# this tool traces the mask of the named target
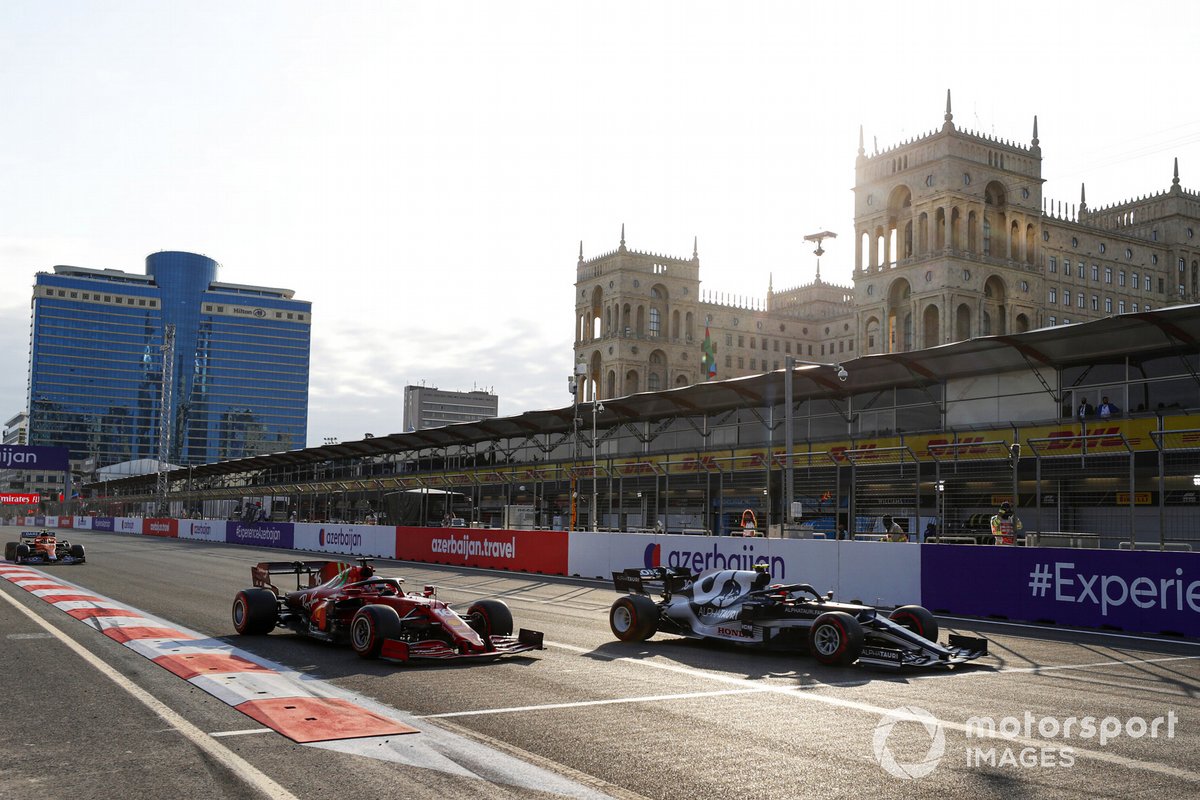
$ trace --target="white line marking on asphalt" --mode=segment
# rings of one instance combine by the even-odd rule
[[[715,674],[676,665],[625,657],[616,657],[611,660],[747,688],[760,687],[765,691],[806,701],[863,712],[881,717],[888,715],[897,719],[910,719],[924,724],[927,720],[876,705],[827,695],[814,691],[797,691],[806,688],[812,689],[827,688],[829,684],[811,685],[807,687],[779,687],[732,676]],[[1150,762],[1124,757],[1110,752],[1073,747],[1072,752],[1079,757],[1200,783],[1200,773],[1156,762]],[[1042,747],[1055,740],[1008,737],[997,731],[980,731],[977,727],[938,718],[936,722],[944,728],[964,733],[970,737],[998,739],[1031,747]],[[544,642],[545,645],[583,654],[591,654],[592,649],[554,642]]]
[[[256,729],[252,729],[235,731],[213,732],[207,734],[212,737],[227,737],[244,735],[268,733],[275,732],[271,729],[267,728],[258,728]]]
[[[235,777],[264,796],[276,800],[300,800],[296,796],[245,760],[210,738],[202,731],[149,693],[126,678],[98,657],[4,592],[0,592],[0,597],[56,638],[90,665],[156,714],[207,755],[222,765]]]
[[[974,618],[936,614],[936,618],[940,620],[952,620],[969,624],[990,625],[1030,629],[1048,633],[1063,633],[1151,642],[1193,646],[1200,646],[1200,642],[1181,639],[1173,637],[1125,634],[1107,631],[1073,628],[1061,628],[1054,626],[1011,622],[982,618]]]
[[[501,708],[483,709],[422,715],[417,715],[417,719],[429,719],[525,712],[619,704],[654,702],[758,693],[771,690],[767,688],[758,687],[712,691],[610,699]]]

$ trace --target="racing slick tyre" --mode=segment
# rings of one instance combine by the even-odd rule
[[[897,608],[889,614],[889,619],[928,640],[937,643],[939,632],[939,627],[933,615],[926,609],[918,605],[905,605]]]
[[[809,631],[809,642],[811,655],[820,663],[831,666],[845,666],[854,662],[859,656],[863,647],[864,635],[860,623],[852,616],[844,612],[827,612],[817,617]]]
[[[492,636],[511,636],[513,628],[513,621],[511,611],[504,602],[497,600],[479,600],[471,605],[466,616],[466,622],[486,641]]]
[[[656,633],[659,614],[659,608],[651,598],[640,595],[627,595],[616,599],[610,610],[610,627],[614,635],[621,641],[645,641]]]
[[[16,552],[17,542],[9,542],[5,544],[4,555],[5,560],[10,561],[16,561]]]
[[[71,557],[77,561],[85,561],[85,550],[83,545],[76,544],[70,546],[69,553]]]
[[[15,549],[15,561],[20,562],[29,557],[31,551],[29,545],[22,543],[17,543]]]
[[[353,649],[362,658],[376,658],[380,652],[385,639],[398,639],[402,634],[402,625],[397,611],[390,606],[379,604],[363,605],[353,616],[350,626],[350,638]]]
[[[276,595],[268,589],[260,588],[250,588],[237,593],[232,609],[232,618],[235,629],[239,635],[258,635],[270,633],[276,626],[278,618],[278,601]]]

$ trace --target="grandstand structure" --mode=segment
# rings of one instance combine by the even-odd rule
[[[918,538],[927,530],[941,540],[976,541],[999,503],[1011,500],[1033,540],[1113,547],[1187,547],[1200,542],[1195,523],[1200,481],[1200,305],[1183,305],[1022,332],[990,335],[919,350],[871,354],[828,364],[794,363],[767,373],[603,399],[602,407],[590,403],[177,469],[169,474],[172,514],[218,516],[229,506],[263,503],[281,519],[375,521],[388,525],[384,496],[422,487],[469,498],[468,525],[511,526],[597,530],[665,529],[670,532],[740,533],[743,514],[751,509],[759,530],[778,535],[831,535],[839,523],[853,533],[867,534],[889,513]],[[55,510],[63,514],[147,514],[155,501],[155,476],[138,476],[85,487],[84,498]],[[1075,410],[1086,399],[1094,408],[1105,395],[1121,409],[1112,418],[1078,417]]]

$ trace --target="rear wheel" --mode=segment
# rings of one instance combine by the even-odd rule
[[[466,621],[486,642],[492,636],[511,636],[513,628],[513,621],[510,609],[504,602],[497,600],[480,600],[471,605],[468,611]]]
[[[239,635],[258,635],[270,633],[276,626],[278,618],[278,601],[276,595],[268,589],[260,588],[253,588],[240,591],[235,598],[232,610],[233,625]]]
[[[809,642],[811,654],[822,664],[833,666],[846,666],[856,661],[862,650],[864,637],[861,625],[855,618],[844,612],[828,612],[817,617],[809,632]]]
[[[389,606],[378,604],[372,604],[361,607],[351,620],[350,633],[351,644],[356,653],[362,658],[376,658],[380,652],[385,639],[400,639],[402,626],[397,610]]]
[[[659,610],[658,606],[651,598],[640,595],[626,595],[616,600],[610,610],[610,627],[614,635],[621,641],[643,641],[653,636],[657,629]]]
[[[926,609],[918,605],[905,605],[897,608],[889,615],[889,619],[905,628],[930,641],[936,642],[939,635],[939,627],[933,615]]]

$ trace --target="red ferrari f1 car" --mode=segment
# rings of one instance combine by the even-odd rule
[[[476,600],[463,617],[437,598],[435,586],[425,586],[421,594],[404,591],[401,579],[377,576],[368,558],[353,564],[330,561],[263,562],[251,568],[254,587],[237,593],[232,608],[233,625],[240,635],[267,634],[279,626],[316,639],[341,644],[348,642],[361,657],[404,662],[415,660],[489,659],[543,648],[543,633],[522,629],[513,637],[513,620],[508,606],[500,600]],[[274,575],[295,574],[297,590],[283,592],[271,582]]]

